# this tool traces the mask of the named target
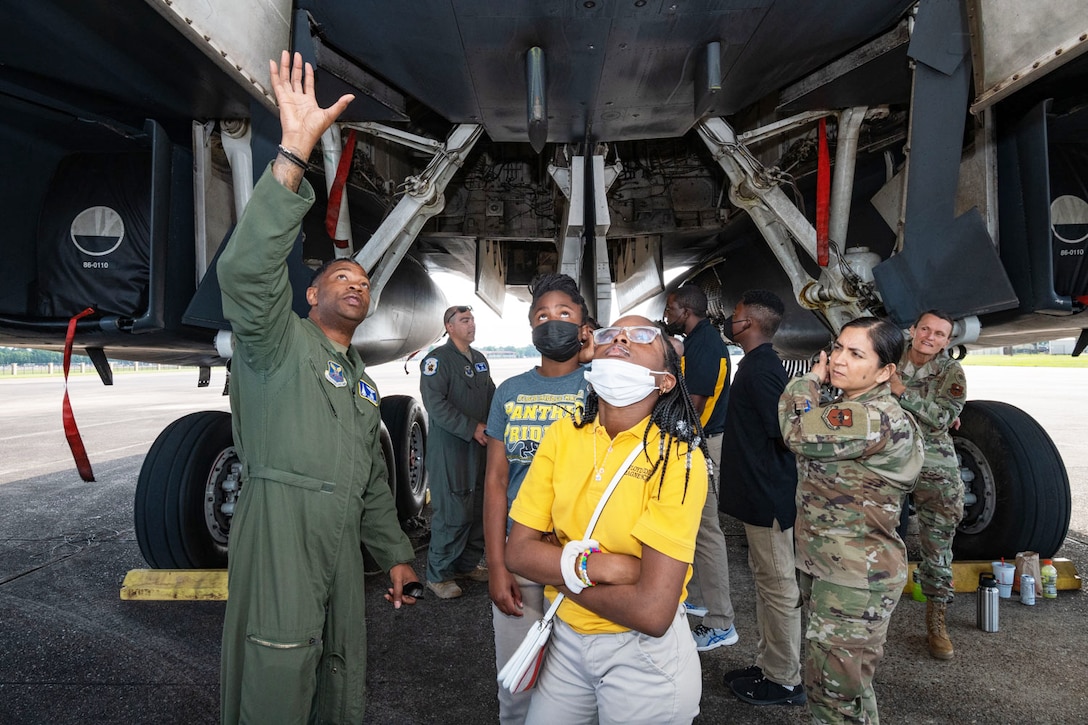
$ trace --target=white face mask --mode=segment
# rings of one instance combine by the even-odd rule
[[[591,384],[594,390],[602,400],[615,407],[624,407],[642,400],[658,388],[652,374],[658,372],[664,374],[663,371],[653,371],[645,367],[623,360],[606,358],[593,360],[591,368],[585,372],[585,380]]]

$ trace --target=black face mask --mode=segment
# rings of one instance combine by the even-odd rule
[[[734,316],[730,315],[724,322],[722,326],[723,336],[731,343],[739,345],[736,339],[741,334],[749,329],[752,324],[751,320],[747,318],[740,320],[741,323],[747,323],[741,330],[734,332]]]
[[[673,336],[685,334],[683,323],[678,321],[670,323],[663,320],[661,323],[665,330],[668,334]]]
[[[536,348],[544,357],[557,362],[565,362],[578,353],[582,346],[579,336],[580,329],[578,324],[560,320],[550,320],[533,329],[532,334],[533,343]]]

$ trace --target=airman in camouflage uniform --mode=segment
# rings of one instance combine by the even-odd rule
[[[928,599],[927,612],[928,641],[930,653],[938,659],[951,659],[954,652],[944,624],[945,610],[954,597],[951,566],[953,536],[963,515],[964,487],[949,429],[962,411],[966,396],[966,383],[962,366],[944,353],[952,331],[952,320],[939,311],[930,311],[922,314],[911,330],[912,339],[891,382],[892,393],[899,396],[901,406],[913,415],[923,432],[925,460],[913,494],[919,525],[922,560],[918,568],[919,581]]]
[[[809,608],[804,682],[813,723],[879,722],[872,681],[876,664],[882,657],[889,619],[903,588],[907,572],[905,546],[896,532],[904,494],[911,489],[924,460],[919,429],[890,393],[886,375],[870,387],[847,398],[820,405],[820,389],[825,361],[821,352],[821,360],[811,373],[790,382],[779,402],[779,418],[785,444],[798,455],[798,483],[795,543],[802,595]],[[831,365],[844,346],[837,342]],[[894,370],[894,364],[885,362],[880,370]],[[900,343],[891,360],[897,359],[902,347]]]

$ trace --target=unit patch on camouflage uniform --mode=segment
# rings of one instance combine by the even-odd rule
[[[802,413],[799,419],[800,429],[797,441],[805,443],[827,443],[871,439],[880,432],[880,412],[867,409],[862,403],[841,401],[824,406],[815,407],[807,413]]]
[[[329,359],[325,376],[328,381],[338,388],[342,388],[347,386],[347,382],[343,374],[343,367],[339,364]]]
[[[962,398],[965,392],[964,386],[958,383],[953,383],[948,387],[948,392],[951,397],[958,398]]]
[[[436,357],[430,357],[425,360],[423,364],[423,375],[432,376],[437,372],[439,363]]]
[[[848,428],[853,427],[853,411],[848,408],[834,406],[830,406],[823,412],[823,418],[828,427],[833,430],[838,430],[841,428]]]

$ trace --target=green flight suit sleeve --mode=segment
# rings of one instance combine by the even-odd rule
[[[414,562],[415,555],[410,541],[400,526],[394,499],[389,486],[387,467],[382,459],[378,459],[372,467],[370,479],[362,494],[363,508],[360,530],[361,541],[384,571],[388,572],[396,564]],[[375,450],[380,445],[376,441]]]
[[[256,185],[251,198],[217,263],[217,272],[222,292],[224,314],[241,346],[236,345],[247,357],[246,362],[255,370],[268,373],[282,363],[290,349],[284,342],[289,329],[292,296],[286,261],[297,237],[303,217],[314,201],[314,191],[304,179],[297,195],[272,177],[271,163]]]
[[[819,402],[819,381],[810,373],[789,383],[779,400],[779,422],[783,440],[789,449],[799,456],[826,461],[850,460],[870,455],[883,448],[885,441],[881,433],[888,425],[880,411],[872,409],[861,403],[844,401],[821,406]]]
[[[932,381],[923,381],[920,386],[909,383],[900,399],[901,406],[912,414],[922,427],[934,431],[947,431],[955,419],[960,415],[966,401],[966,381],[962,366],[956,361],[952,360]]]

